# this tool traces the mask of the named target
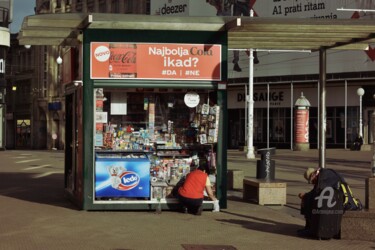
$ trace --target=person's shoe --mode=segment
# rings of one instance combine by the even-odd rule
[[[203,209],[203,205],[200,205],[199,208],[198,208],[196,213],[194,214],[200,216],[202,213]]]
[[[188,211],[187,207],[183,206],[181,209],[181,212],[185,214],[189,213],[188,212]]]
[[[237,72],[241,72],[243,70],[239,67],[238,63],[235,63],[233,69],[233,70]]]

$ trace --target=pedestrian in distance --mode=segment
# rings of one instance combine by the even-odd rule
[[[358,135],[354,141],[352,147],[351,145],[351,150],[358,151],[362,150],[361,149],[362,144],[363,146],[363,139],[362,137]]]

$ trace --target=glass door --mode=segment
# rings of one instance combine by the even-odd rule
[[[82,204],[83,197],[82,196],[83,170],[82,157],[83,149],[82,144],[83,140],[82,117],[82,111],[83,107],[82,100],[82,87],[80,86],[67,94],[66,97],[66,134],[65,171],[65,190],[72,196],[74,201],[78,204]]]

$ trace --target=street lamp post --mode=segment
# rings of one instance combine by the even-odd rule
[[[371,173],[370,177],[366,179],[365,192],[365,208],[370,210],[375,208],[375,192],[374,194],[375,186],[375,109],[372,114],[372,128],[373,148],[373,156],[371,164]],[[375,98],[375,93],[373,96],[374,100]]]
[[[363,132],[362,116],[362,96],[363,96],[365,92],[363,88],[358,88],[357,90],[357,94],[360,98],[360,102],[359,117],[359,135],[362,139],[363,138],[363,134],[362,130]]]
[[[248,138],[247,139],[247,156],[246,154],[247,159],[255,159],[255,156],[253,144],[253,128],[254,110],[253,89],[253,81],[254,67],[253,63],[254,55],[253,56],[254,50],[251,48],[249,51],[249,94],[247,98],[248,103],[248,130],[247,134]],[[250,12],[250,17],[253,17],[254,13],[253,9],[251,9]]]
[[[375,177],[375,109],[372,114],[372,128],[373,134],[372,132],[373,144],[373,157],[371,165],[371,169],[372,175],[373,176]],[[373,96],[374,100],[375,98],[375,93]]]

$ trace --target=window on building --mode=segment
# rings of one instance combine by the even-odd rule
[[[273,108],[275,109],[270,109],[270,116],[269,120],[270,126],[270,141],[277,142],[284,142],[285,140],[285,109],[283,108]]]
[[[90,12],[94,12],[95,8],[95,1],[93,0],[87,0],[87,11]]]
[[[125,13],[134,13],[133,6],[133,0],[126,0],[125,3]]]
[[[111,3],[111,13],[119,13],[120,11],[120,4],[118,0],[112,0]]]
[[[99,0],[99,12],[102,13],[106,13],[107,11],[107,1],[105,0]]]

